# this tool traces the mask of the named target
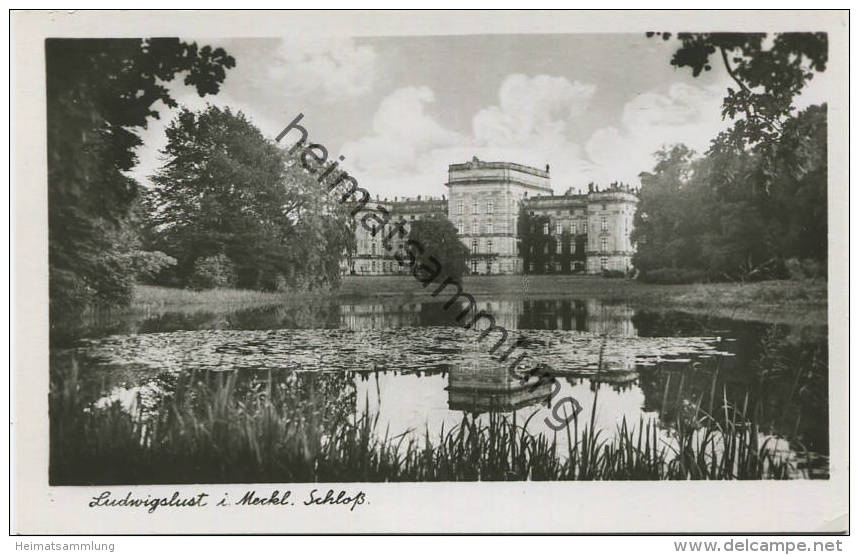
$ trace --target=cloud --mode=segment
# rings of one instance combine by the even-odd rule
[[[721,104],[724,91],[721,87],[706,88],[674,82],[665,94],[650,92],[640,94],[625,104],[622,113],[620,127],[609,126],[596,130],[585,144],[585,150],[591,166],[590,173],[594,181],[605,183],[609,181],[619,180],[633,184],[639,184],[638,173],[651,170],[655,163],[653,154],[663,146],[683,143],[699,152],[706,151],[711,140],[727,125],[721,119]]]
[[[372,133],[358,140],[345,144],[342,150],[346,160],[343,165],[370,190],[385,196],[445,193],[444,185],[448,164],[467,160],[475,155],[485,160],[506,160],[541,167],[548,163],[561,175],[580,175],[584,166],[581,147],[570,141],[568,134],[571,124],[587,107],[596,90],[595,86],[546,75],[530,77],[516,73],[505,78],[499,88],[498,104],[477,111],[473,118],[471,133],[454,132],[438,122],[427,110],[435,101],[434,92],[428,87],[404,87],[396,90],[382,100],[373,118]],[[570,185],[565,178],[563,188]]]
[[[449,164],[468,160],[475,155],[484,160],[505,160],[540,167],[550,164],[553,189],[560,194],[570,188],[585,190],[589,181],[604,185],[617,180],[639,185],[638,173],[652,169],[655,162],[652,155],[662,146],[682,142],[702,153],[725,124],[719,116],[723,89],[675,83],[664,92],[648,91],[634,97],[623,106],[615,123],[598,129],[590,135],[575,136],[585,113],[597,101],[596,86],[545,75],[532,77],[518,74],[506,77],[499,87],[497,104],[476,110],[470,132],[456,132],[445,127],[430,111],[436,99],[429,87],[404,87],[396,90],[382,100],[372,120],[372,132],[344,146],[345,166],[369,191],[388,197],[431,193],[439,195],[445,193],[446,170]]]
[[[476,141],[480,144],[491,146],[528,146],[549,145],[567,140],[566,134],[568,123],[585,110],[596,90],[596,86],[577,82],[571,83],[565,78],[539,75],[532,78],[520,73],[506,77],[499,90],[499,104],[479,111],[473,118],[473,128]]]
[[[370,45],[358,45],[352,39],[284,39],[274,54],[272,64],[268,70],[268,76],[274,86],[279,88],[285,95],[296,97],[320,94],[323,101],[332,102],[362,95],[370,91],[375,83],[377,75],[377,54]]]
[[[417,175],[433,164],[432,159],[437,151],[463,144],[464,137],[445,128],[426,112],[427,105],[434,102],[434,92],[427,87],[400,87],[382,100],[372,120],[372,133],[356,141],[346,143],[341,150],[345,158],[344,165],[360,180],[363,175],[372,178],[371,189],[389,189],[391,193],[399,187],[395,184],[405,177]]]

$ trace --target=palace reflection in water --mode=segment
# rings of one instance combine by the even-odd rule
[[[692,421],[705,415],[718,419],[725,416],[725,402],[736,415],[757,416],[767,432],[803,439],[803,447],[825,453],[828,449],[826,357],[825,329],[805,335],[785,327],[698,317],[680,313],[665,314],[637,312],[625,304],[594,300],[502,300],[480,301],[477,307],[494,315],[498,324],[534,339],[533,359],[548,361],[562,388],[557,398],[572,394],[588,411],[589,399],[599,392],[601,413],[596,416],[609,430],[622,418],[636,425],[642,417],[656,417],[663,427],[671,429],[680,417]],[[491,412],[528,414],[551,410],[551,386],[545,382],[536,387],[533,381],[523,384],[503,365],[473,346],[464,349],[457,360],[445,366],[448,410],[472,415]],[[378,329],[449,324],[449,314],[437,302],[343,307],[342,325],[351,329]],[[778,372],[762,368],[766,351],[774,347],[783,353],[779,362],[792,361],[791,368]],[[792,379],[804,380],[803,395],[797,395]],[[554,335],[552,331],[577,333]]]
[[[828,455],[828,369],[826,328],[803,329],[655,311],[635,310],[624,303],[587,299],[539,299],[493,298],[478,300],[478,309],[490,314],[515,338],[523,338],[521,349],[535,363],[546,363],[560,388],[552,397],[554,385],[532,381],[523,384],[487,352],[491,341],[477,342],[478,332],[455,325],[452,317],[460,311],[437,300],[359,304],[321,303],[298,307],[274,306],[227,313],[159,314],[121,320],[66,349],[51,351],[57,361],[71,354],[86,371],[81,380],[99,403],[141,397],[154,403],[171,389],[182,374],[215,375],[234,374],[239,388],[263,391],[275,386],[296,409],[324,419],[369,410],[379,415],[379,428],[393,434],[424,430],[450,430],[465,415],[514,414],[523,421],[536,412],[528,431],[551,433],[542,423],[559,398],[572,397],[582,406],[580,425],[593,421],[610,438],[624,418],[630,424],[655,419],[667,434],[681,418],[690,423],[702,418],[722,419],[733,414],[755,417],[763,433],[791,439],[794,449]]]
[[[484,311],[494,317],[497,324],[509,330],[527,329],[567,330],[634,338],[638,333],[633,322],[634,311],[626,304],[591,300],[477,300],[475,311]],[[343,328],[356,330],[441,325],[451,325],[453,316],[459,312],[454,306],[445,311],[443,302],[434,300],[430,302],[413,302],[409,303],[342,305],[340,322]]]

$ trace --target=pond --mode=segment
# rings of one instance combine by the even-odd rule
[[[477,304],[518,340],[517,351],[550,369],[555,382],[517,379],[508,364],[489,354],[494,336],[479,341],[480,330],[460,327],[442,301],[330,302],[215,312],[137,314],[93,323],[83,338],[65,339],[52,349],[52,370],[74,363],[79,370],[81,394],[93,411],[117,404],[127,411],[154,411],[184,376],[234,376],[237,389],[267,391],[274,385],[289,390],[297,409],[335,419],[371,413],[377,434],[425,438],[456,428],[465,415],[482,420],[495,413],[513,417],[533,434],[557,440],[561,452],[566,451],[566,433],[556,434],[552,426],[565,411],[552,412],[563,398],[575,400],[577,429],[594,428],[608,441],[623,427],[657,426],[661,442],[672,446],[672,430],[682,422],[700,426],[738,419],[753,421],[761,442],[768,441],[791,461],[791,478],[828,478],[828,372],[826,328],[798,327],[703,317],[685,313],[635,309],[624,303],[585,299],[525,299],[481,298]]]

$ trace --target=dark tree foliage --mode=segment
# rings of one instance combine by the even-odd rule
[[[660,151],[654,171],[641,174],[642,186],[632,239],[638,244],[633,264],[644,272],[669,268],[699,271],[688,275],[702,275],[714,280],[760,279],[785,276],[785,262],[790,259],[819,261],[824,268],[827,257],[827,145],[826,104],[810,107],[786,122],[779,141],[765,152],[713,148],[703,157],[695,158],[694,153],[682,145]]]
[[[466,262],[469,252],[466,246],[462,244],[454,224],[446,218],[430,218],[410,222],[409,240],[416,242],[421,248],[416,250],[416,263],[422,265],[427,268],[434,269],[438,266],[442,269],[439,275],[442,279],[447,277],[458,278],[462,277],[466,271]],[[438,261],[437,265],[430,259],[431,257]]]
[[[545,226],[550,224],[550,218],[545,215],[532,215],[522,206],[518,220],[519,251],[525,273],[544,273],[552,257],[554,250],[554,241],[548,233],[544,233]]]
[[[137,163],[134,149],[142,143],[134,128],[145,127],[148,117],[159,117],[152,107],[158,100],[171,107],[176,105],[164,84],[183,72],[185,84],[195,87],[200,96],[217,93],[225,77],[225,70],[236,64],[224,50],[190,44],[173,39],[49,39],[45,41],[46,63],[50,299],[51,315],[79,312],[89,306],[121,304],[129,300],[135,271],[125,243],[129,213],[139,193],[138,183],[123,174]]]
[[[793,259],[812,261],[819,267],[825,267],[827,250],[827,105],[809,107],[798,114],[792,100],[817,73],[825,70],[828,58],[828,36],[824,33],[780,33],[770,39],[764,33],[678,33],[680,44],[671,61],[672,65],[691,68],[694,77],[712,69],[712,63],[722,63],[734,83],[723,100],[722,116],[733,120],[732,126],[713,140],[705,156],[697,159],[683,145],[662,151],[653,173],[641,173],[642,187],[633,240],[637,242],[636,266],[642,271],[678,268],[694,271],[711,279],[755,279],[786,276],[786,262]],[[671,33],[647,33],[669,40]]]
[[[729,118],[741,117],[723,139],[739,146],[777,140],[795,109],[793,99],[813,77],[815,72],[825,71],[828,58],[828,35],[824,33],[775,33],[770,44],[765,33],[677,33],[681,45],[672,57],[671,64],[680,68],[689,67],[696,78],[702,71],[710,71],[714,63],[721,63],[737,87],[729,87],[723,101],[722,116]],[[667,41],[672,33],[647,33],[648,36],[660,36]]]
[[[179,260],[171,279],[174,285],[224,284],[223,280],[198,280],[201,267],[209,268],[216,259],[235,269],[235,285],[244,288],[273,290],[284,288],[302,289],[336,285],[339,279],[341,257],[353,247],[348,206],[339,202],[300,162],[269,140],[240,112],[210,106],[198,114],[184,109],[167,128],[168,143],[163,152],[167,162],[152,179],[154,187],[148,198],[154,246]],[[216,274],[230,274],[220,270]]]
[[[584,271],[586,263],[586,234],[573,234],[565,230],[561,235],[551,234],[551,218],[546,215],[532,215],[523,207],[518,218],[519,254],[523,261],[524,272],[538,274],[559,272],[564,273]],[[559,242],[561,246],[559,253],[558,248]]]
[[[632,240],[637,246],[633,264],[640,270],[668,267],[677,267],[695,250],[698,243],[691,235],[681,233],[691,223],[685,216],[688,202],[684,200],[690,196],[689,179],[692,173],[692,163],[695,153],[684,145],[676,145],[669,150],[665,149],[655,154],[658,161],[653,171],[640,174],[642,185],[639,195],[639,204],[634,219]]]

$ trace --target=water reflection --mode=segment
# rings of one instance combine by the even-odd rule
[[[451,366],[448,390],[448,407],[452,410],[477,414],[489,411],[498,412],[510,412],[537,404],[548,404],[552,388],[546,380],[542,380],[532,375],[523,381],[513,376],[506,364],[490,359],[474,356],[468,360]]]
[[[738,415],[758,421],[762,434],[787,438],[798,453],[806,450],[821,456],[807,473],[825,477],[828,448],[828,368],[826,328],[802,329],[672,313],[633,310],[628,304],[590,299],[480,299],[477,307],[495,316],[496,323],[523,339],[520,349],[533,359],[550,365],[561,388],[551,400],[552,385],[532,380],[523,384],[487,354],[487,343],[476,343],[477,334],[453,324],[452,316],[459,312],[436,300],[349,304],[323,303],[297,307],[266,307],[226,313],[140,314],[87,324],[86,339],[73,341],[72,348],[52,348],[52,368],[75,358],[84,369],[81,380],[97,407],[115,400],[128,405],[134,399],[154,407],[175,385],[178,376],[194,375],[196,379],[217,379],[230,371],[238,376],[237,384],[248,391],[283,391],[283,400],[310,419],[340,418],[368,409],[378,414],[381,429],[394,433],[436,431],[456,425],[464,414],[506,413],[525,420],[536,411],[528,431],[551,433],[542,421],[551,415],[552,402],[571,395],[583,408],[580,425],[592,423],[610,437],[624,418],[632,425],[655,418],[667,439],[679,421],[694,425],[706,418],[719,423]]]
[[[609,303],[598,300],[564,300],[527,300],[522,302],[522,311],[518,318],[518,328],[525,329],[570,330],[625,337],[633,337],[638,334],[632,319],[634,312],[628,305],[621,303]]]

